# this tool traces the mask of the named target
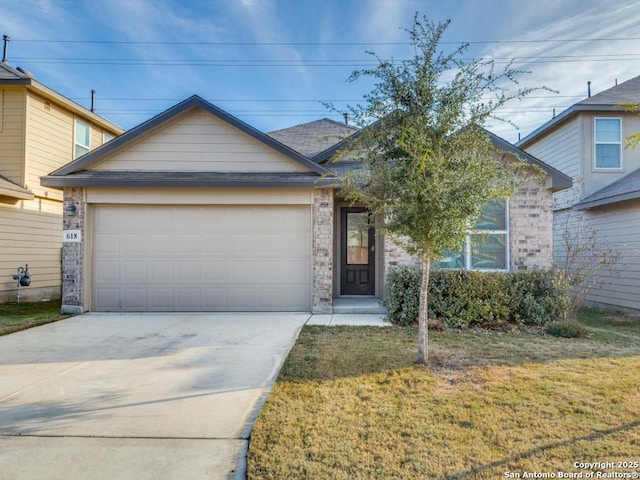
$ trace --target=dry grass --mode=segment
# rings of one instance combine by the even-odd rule
[[[67,317],[60,314],[61,302],[59,301],[35,302],[10,303],[0,304],[0,335],[4,335],[41,325],[62,319]]]
[[[433,365],[428,369],[415,365],[415,329],[350,327],[305,327],[255,425],[251,439],[248,462],[249,479],[311,478],[316,479],[486,479],[507,478],[505,473],[576,471],[573,462],[638,460],[640,440],[640,320],[610,321],[588,311],[581,320],[597,332],[587,339],[560,339],[534,333],[432,332],[431,341]]]

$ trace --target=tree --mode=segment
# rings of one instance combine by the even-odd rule
[[[378,62],[375,68],[354,71],[348,79],[353,82],[363,77],[372,77],[376,82],[372,90],[364,96],[365,104],[347,107],[351,118],[362,128],[342,155],[354,157],[362,163],[362,169],[342,176],[342,186],[348,201],[364,205],[384,220],[381,231],[421,258],[423,275],[420,296],[418,362],[428,364],[428,303],[427,292],[430,262],[441,256],[445,248],[457,248],[479,216],[482,208],[489,200],[508,197],[528,171],[525,163],[517,160],[508,162],[498,156],[484,127],[489,119],[498,119],[497,110],[510,100],[520,98],[537,89],[520,88],[516,77],[525,72],[514,69],[510,63],[497,73],[494,62],[477,60],[466,62],[461,57],[469,49],[466,43],[447,54],[439,48],[441,39],[451,20],[436,23],[415,14],[413,28],[407,29],[414,51],[412,58],[398,62],[384,60],[371,52]]]
[[[625,138],[625,148],[630,148],[634,149],[640,145],[640,131],[632,134]],[[640,103],[626,103],[621,105],[625,110],[631,112],[635,113],[640,114]]]

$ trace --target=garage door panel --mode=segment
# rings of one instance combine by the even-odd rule
[[[96,279],[99,283],[108,282],[118,282],[120,279],[120,262],[116,261],[97,261],[94,270]]]
[[[176,310],[183,310],[188,311],[198,309],[201,304],[201,293],[199,287],[193,288],[179,288],[175,289],[175,294],[174,303]]]
[[[227,298],[227,287],[219,287],[215,288],[203,288],[203,306],[205,310],[212,310],[214,311],[218,310],[225,309],[228,303]]]
[[[214,284],[224,284],[228,277],[227,260],[215,260],[213,261],[204,261],[202,267],[202,280],[205,285]]]
[[[148,262],[148,282],[152,285],[156,285],[165,283],[169,284],[173,281],[174,271],[174,266],[172,263],[162,260],[153,259]]]
[[[140,285],[146,285],[147,281],[147,264],[142,261],[129,261],[123,265],[122,271],[123,275],[122,277],[122,281],[127,284],[133,284],[137,283]]]
[[[216,311],[309,311],[311,296],[311,209],[307,206],[138,206],[131,205],[102,206],[94,207],[94,309],[112,311],[189,311],[193,310]]]
[[[94,251],[96,254],[117,255],[119,252],[119,234],[102,234],[96,237],[96,241],[94,243]]]
[[[146,253],[153,255],[168,255],[173,253],[173,240],[170,235],[146,235]]]
[[[119,309],[121,304],[120,299],[120,288],[116,287],[101,287],[96,289],[96,297],[94,309],[99,310],[110,310]]]
[[[126,287],[123,292],[123,310],[139,311],[144,311],[147,307],[147,289],[144,287]]]
[[[242,232],[234,235],[232,241],[229,241],[228,250],[231,253],[236,257],[244,258],[248,256],[254,257],[256,251],[259,247],[261,242],[261,237],[259,233]]]
[[[232,260],[233,267],[228,269],[227,274],[227,281],[231,284],[242,285],[254,282],[254,262],[246,259]]]
[[[173,299],[173,290],[170,288],[166,288],[156,287],[148,289],[147,297],[148,299],[148,306],[147,310],[152,311],[170,311],[172,308],[174,300]]]

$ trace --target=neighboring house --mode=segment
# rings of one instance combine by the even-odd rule
[[[354,295],[379,297],[383,291],[385,274],[391,265],[414,261],[400,248],[375,233],[364,208],[346,203],[337,188],[335,172],[356,167],[348,161],[329,163],[343,144],[339,141],[358,130],[329,120],[320,120],[266,135],[195,95],[42,179],[44,186],[63,189],[65,205],[76,207],[73,215],[64,217],[64,230],[79,230],[81,241],[64,244],[63,309],[68,312],[97,311],[294,311],[332,312],[333,298]],[[551,266],[551,219],[552,192],[570,186],[570,179],[494,136],[495,145],[507,156],[517,154],[543,168],[548,175],[543,180],[528,182],[508,201],[499,233],[504,243],[502,269],[545,268]]]
[[[590,234],[594,234],[599,250],[613,249],[621,255],[617,263],[608,267],[595,279],[596,285],[589,293],[586,299],[589,305],[612,310],[640,310],[640,187],[640,150],[626,149],[623,144],[626,137],[640,130],[640,118],[635,114],[625,111],[619,104],[640,102],[640,75],[576,103],[520,141],[518,146],[573,178],[575,182],[573,189],[557,194],[554,216],[554,246],[559,264],[563,264],[566,243],[563,239],[567,233],[582,232],[581,242]],[[593,252],[584,247],[585,254],[593,256]]]
[[[62,194],[58,189],[41,186],[40,177],[65,164],[117,135],[121,134],[123,130],[38,82],[26,70],[16,69],[1,61],[0,66],[0,302],[17,301],[17,282],[12,277],[20,267],[27,267],[31,278],[30,287],[20,289],[21,298],[32,301],[61,298]]]

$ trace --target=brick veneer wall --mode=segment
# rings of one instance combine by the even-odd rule
[[[532,269],[547,269],[552,267],[553,263],[553,193],[536,180],[529,180],[526,184],[520,187],[510,199],[509,204],[510,236],[510,266],[512,271]]]
[[[84,313],[84,268],[86,237],[86,230],[85,226],[86,212],[83,188],[64,188],[64,208],[72,204],[77,208],[74,216],[63,215],[63,230],[81,230],[81,242],[73,243],[63,243],[62,252],[62,313],[69,314]]]
[[[332,189],[320,188],[313,191],[313,209],[312,213],[313,221],[312,235],[313,249],[313,272],[312,313],[332,313],[333,279],[333,226],[334,194]]]

